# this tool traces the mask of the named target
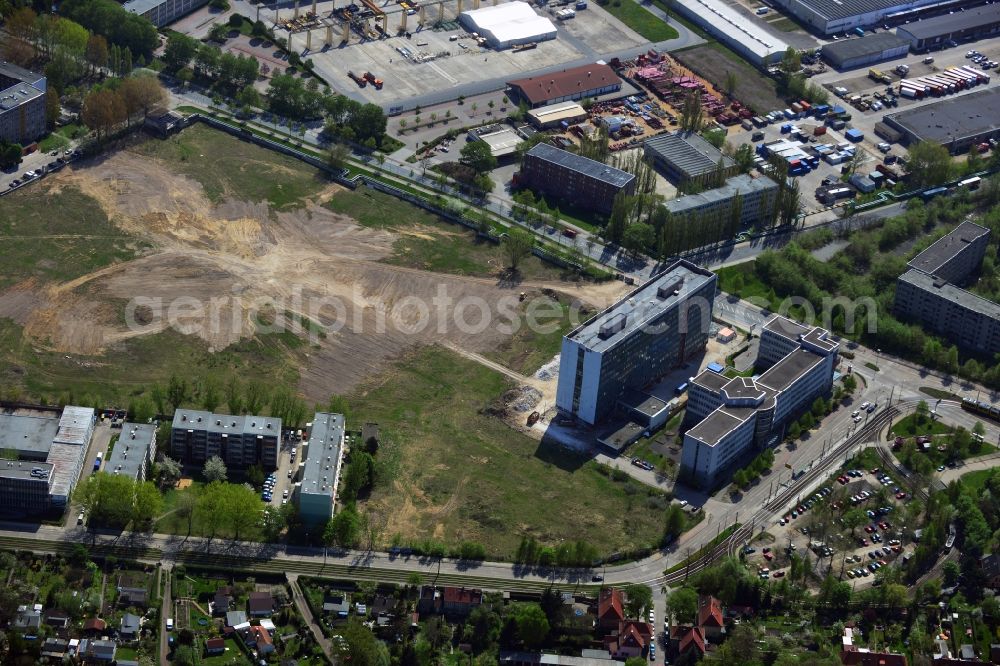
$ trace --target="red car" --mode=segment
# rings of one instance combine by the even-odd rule
[[[864,528],[865,532],[869,533],[870,534],[875,532],[875,528],[871,525],[866,525]]]
[[[890,523],[886,522],[887,521],[883,521],[878,524],[879,528],[883,530],[887,530],[891,527]]]
[[[897,546],[892,546],[891,549],[893,552],[897,553],[901,552],[902,548],[900,545],[895,545]]]
[[[768,561],[774,560],[773,559],[773,554],[768,552],[764,553],[763,552],[763,557]]]
[[[905,499],[907,497],[907,493],[902,491],[895,495],[896,499],[899,500]]]
[[[773,577],[776,578],[784,577],[786,572],[782,570],[783,571],[777,571],[772,574]]]
[[[860,538],[859,541],[859,545],[863,547],[869,546],[868,541],[868,540],[864,538]]]
[[[849,482],[848,477],[844,476],[840,476],[837,480],[841,485],[845,485]]]

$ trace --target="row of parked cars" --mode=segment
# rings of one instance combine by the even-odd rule
[[[976,50],[971,50],[966,53],[966,58],[979,65],[980,69],[985,70],[996,68],[998,63],[989,59],[988,57]]]
[[[55,169],[75,157],[79,157],[81,153],[79,150],[67,150],[61,156],[57,150],[50,153],[55,159],[44,166],[40,167],[36,170],[28,170],[18,178],[13,179],[8,186],[11,190],[34,179],[43,177],[48,172]]]
[[[806,500],[779,520],[779,525],[785,525],[792,520],[803,514],[814,506],[817,502],[821,501],[833,491],[828,487],[823,487],[812,497]]]

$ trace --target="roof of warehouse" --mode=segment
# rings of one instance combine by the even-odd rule
[[[803,5],[829,20],[840,19],[897,8],[902,4],[899,0],[809,0]]]
[[[916,256],[909,262],[908,266],[929,274],[935,274],[946,263],[980,237],[990,234],[990,230],[974,223],[965,221],[949,233],[936,241]]]
[[[888,31],[874,34],[867,34],[863,37],[836,41],[827,44],[822,47],[822,55],[826,58],[839,62],[867,56],[878,55],[887,50],[907,46],[910,41]]]
[[[530,149],[527,154],[561,166],[591,178],[599,180],[620,188],[625,186],[635,178],[633,174],[611,167],[600,162],[565,151],[545,143],[539,143]]]
[[[169,0],[129,0],[121,6],[126,10],[136,14],[141,15],[148,11],[166,3]]]
[[[538,15],[528,3],[518,0],[462,12],[462,16],[473,23],[478,31],[491,34],[499,42],[503,43],[535,37],[539,38],[556,33],[556,27],[548,18]]]
[[[714,171],[717,167],[720,159],[727,168],[735,164],[733,159],[727,156],[698,134],[687,132],[678,131],[652,137],[643,142],[644,149],[648,149],[675,166],[690,177],[694,177]]]
[[[594,63],[566,69],[556,72],[509,81],[507,85],[519,88],[522,94],[533,104],[553,99],[571,96],[579,92],[621,84],[621,80],[609,65]]]
[[[927,39],[1000,21],[1000,4],[991,4],[926,19],[899,26],[898,31],[903,31],[917,39]]]
[[[1000,130],[1000,87],[977,92],[939,101],[897,113],[887,114],[885,119],[894,121],[912,133],[921,140],[930,140],[942,143],[990,131]]]
[[[58,430],[59,420],[53,416],[10,414],[0,414],[0,448],[23,452],[33,452],[40,456],[48,452]]]
[[[726,32],[735,37],[741,45],[756,56],[762,59],[785,52],[789,44],[733,8],[730,3],[719,0],[695,0],[685,3],[686,8],[710,20],[712,24],[718,25],[722,24],[726,28]]]

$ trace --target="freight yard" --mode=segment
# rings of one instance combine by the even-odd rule
[[[595,4],[562,2],[543,8],[533,8],[539,19],[548,19],[557,30],[554,40],[540,30],[536,37],[515,32],[513,43],[493,47],[484,35],[471,33],[459,21],[459,14],[479,8],[479,0],[446,0],[434,3],[401,2],[381,5],[369,0],[335,8],[333,2],[304,3],[297,19],[295,9],[279,9],[276,32],[289,40],[289,47],[313,61],[317,73],[337,91],[391,110],[426,95],[455,89],[454,97],[464,93],[462,85],[496,79],[500,88],[505,80],[528,72],[595,59],[599,55],[642,46],[645,40]],[[367,71],[384,82],[383,87],[358,82]],[[523,18],[513,17],[512,24],[523,25]],[[502,3],[500,7],[525,3]],[[541,20],[532,23],[544,26]]]

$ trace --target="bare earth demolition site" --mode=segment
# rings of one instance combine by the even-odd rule
[[[139,138],[123,148],[72,166],[3,200],[0,233],[12,257],[0,270],[0,374],[10,399],[122,406],[175,374],[196,386],[207,380],[223,383],[230,378],[292,388],[309,403],[326,404],[334,395],[345,396],[352,428],[376,420],[398,448],[390,482],[378,484],[358,507],[383,515],[387,526],[381,539],[476,540],[493,553],[512,555],[522,535],[535,535],[541,543],[586,539],[602,553],[651,546],[659,539],[665,498],[588,461],[532,439],[503,422],[524,424],[524,393],[537,408],[554,403],[555,381],[532,376],[557,353],[576,300],[591,308],[603,306],[618,294],[617,286],[573,282],[533,257],[521,266],[521,282],[502,278],[504,261],[497,247],[410,205],[361,187],[353,192],[332,184],[310,167],[198,125],[166,141]],[[545,330],[528,330],[524,312],[535,297],[545,297],[547,313],[537,315]],[[517,330],[493,322],[503,313],[520,324]],[[558,516],[543,508],[558,503],[575,508]]]

